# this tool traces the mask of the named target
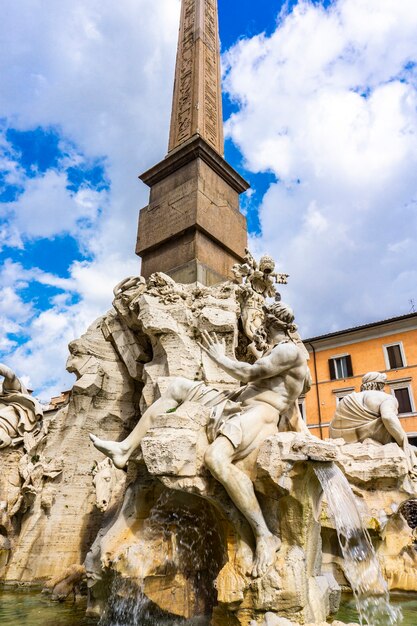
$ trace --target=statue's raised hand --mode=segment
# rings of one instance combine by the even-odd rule
[[[201,335],[202,337],[202,342],[197,343],[201,349],[213,360],[216,362],[220,362],[225,357],[226,353],[226,348],[225,339],[219,340],[217,336],[214,332],[212,336],[206,331],[202,331]]]

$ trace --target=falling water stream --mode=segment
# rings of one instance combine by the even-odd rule
[[[105,613],[99,622],[98,626],[139,626],[180,626],[185,623],[185,620],[168,616],[158,609],[143,593],[136,585],[130,581],[116,578],[113,583],[107,608]]]
[[[133,581],[116,576],[113,581],[108,606],[98,626],[175,626],[188,626],[208,624],[208,618],[216,602],[216,593],[213,582],[224,563],[223,544],[213,513],[208,505],[199,499],[195,499],[194,506],[190,507],[189,502],[182,502],[178,494],[165,491],[152,509],[149,517],[145,524],[144,535],[145,544],[153,535],[160,538],[170,545],[171,549],[166,555],[163,569],[167,572],[180,572],[189,579],[192,592],[189,600],[194,606],[194,610],[199,617],[188,620],[165,613],[147,598],[141,589]],[[131,558],[136,559],[136,554],[132,553]]]
[[[338,467],[331,463],[314,463],[314,470],[322,486],[327,502],[329,511],[333,518],[344,560],[343,567],[345,575],[352,588],[355,598],[361,626],[399,626],[403,621],[401,609],[391,605],[387,583],[383,577],[378,559],[374,549],[368,532],[365,527],[354,495],[346,478]]]

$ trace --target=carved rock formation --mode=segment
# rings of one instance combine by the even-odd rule
[[[333,608],[337,608],[340,591],[332,576],[321,575],[321,549],[319,515],[321,490],[311,467],[311,456],[318,460],[326,461],[334,455],[331,445],[314,442],[310,453],[308,440],[294,433],[281,433],[268,439],[249,464],[245,460],[245,470],[251,473],[271,529],[280,534],[283,544],[274,565],[263,578],[253,579],[250,575],[254,544],[251,531],[246,521],[232,503],[221,485],[204,468],[201,452],[204,448],[205,422],[201,405],[188,403],[174,413],[161,416],[143,443],[143,462],[131,463],[132,481],[126,493],[122,508],[112,524],[97,540],[85,563],[95,605],[105,601],[109,589],[105,589],[114,574],[136,583],[148,599],[164,611],[188,618],[209,613],[214,609],[214,623],[220,623],[228,615],[244,625],[268,611],[279,610],[281,615],[301,621],[324,620]]]
[[[248,358],[240,324],[239,285],[228,283],[209,288],[198,285],[179,285],[163,274],[155,274],[149,279],[128,279],[116,288],[113,309],[94,323],[82,338],[71,344],[68,366],[77,378],[69,405],[60,411],[48,426],[48,434],[37,439],[26,438],[24,447],[0,451],[3,471],[0,478],[0,578],[7,581],[37,582],[51,578],[64,584],[55,595],[62,597],[79,582],[83,560],[91,593],[90,613],[96,613],[141,595],[153,609],[188,617],[212,612],[214,623],[261,624],[271,612],[294,623],[321,622],[338,608],[340,585],[346,585],[332,521],[320,510],[321,490],[312,469],[314,461],[336,463],[342,468],[359,498],[369,506],[368,525],[376,541],[386,577],[392,588],[416,589],[413,515],[411,501],[415,496],[415,487],[408,475],[404,454],[394,443],[387,446],[310,441],[295,433],[280,433],[267,439],[259,451],[239,463],[253,481],[269,528],[281,536],[283,544],[271,569],[261,578],[250,577],[254,544],[252,531],[225,491],[204,466],[203,458],[207,443],[206,431],[209,409],[187,401],[176,410],[159,416],[143,441],[141,450],[130,462],[127,474],[112,467],[88,440],[88,431],[110,440],[122,440],[143,413],[165,390],[175,375],[206,382],[220,389],[233,388],[237,383],[199,349],[197,343],[202,331],[214,332],[225,339],[228,354]]]
[[[35,442],[27,442],[25,449],[0,451],[2,469],[7,465],[0,478],[0,500],[6,500],[8,514],[15,529],[6,559],[0,548],[0,578],[8,582],[36,582],[60,576],[70,567],[82,564],[86,554],[103,522],[103,514],[96,505],[96,490],[93,483],[93,472],[95,465],[104,460],[88,440],[88,431],[95,430],[104,436],[116,439],[128,431],[138,412],[140,385],[129,376],[113,345],[104,339],[103,326],[112,313],[93,323],[84,336],[71,344],[68,367],[77,377],[69,405],[60,410],[49,426],[47,435]]]
[[[311,442],[293,433],[282,433],[266,441],[260,452],[238,463],[253,479],[270,528],[281,534],[283,545],[272,568],[263,578],[255,579],[250,576],[253,560],[254,539],[248,523],[232,503],[224,489],[210,474],[204,465],[203,457],[208,445],[206,430],[211,410],[194,402],[185,402],[177,410],[158,416],[141,444],[141,451],[129,465],[128,484],[122,506],[108,526],[101,530],[86,560],[87,577],[91,592],[90,613],[102,612],[112,588],[114,597],[109,606],[127,595],[140,592],[159,609],[187,618],[213,612],[214,624],[229,616],[243,624],[279,607],[281,613],[299,621],[324,620],[338,605],[339,589],[331,575],[321,575],[321,548],[318,515],[321,490],[311,467],[311,460],[332,461],[335,456],[334,446],[317,441]],[[157,273],[146,284],[131,282],[116,290],[115,309],[131,331],[145,334],[152,346],[152,359],[143,364],[141,409],[147,409],[165,389],[174,375],[204,381],[219,388],[233,388],[237,383],[200,351],[197,341],[203,331],[215,332],[225,339],[229,354],[233,355],[239,339],[238,285],[224,284],[216,288],[177,285],[166,276]]]

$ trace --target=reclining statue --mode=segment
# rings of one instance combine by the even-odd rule
[[[297,399],[311,387],[311,378],[303,345],[296,333],[297,328],[294,324],[294,314],[288,306],[280,302],[266,308],[264,329],[259,335],[259,346],[263,346],[263,356],[252,365],[226,356],[225,343],[203,331],[200,348],[225,371],[240,383],[233,391],[218,390],[203,383],[180,378],[174,378],[168,389],[144,414],[130,435],[122,442],[103,441],[90,434],[91,439],[97,448],[112,459],[117,468],[123,468],[142,441],[157,415],[171,411],[186,401],[196,402],[211,408],[211,417],[207,430],[209,445],[205,454],[205,463],[212,474],[224,487],[233,502],[249,522],[256,540],[256,549],[252,576],[257,577],[263,575],[275,559],[275,553],[280,547],[280,539],[269,531],[249,476],[236,466],[234,462],[245,458],[260,447],[266,438],[279,432],[291,430],[309,435],[308,430],[299,413]]]
[[[398,401],[394,396],[383,391],[387,383],[386,374],[377,372],[369,372],[362,379],[361,391],[352,393],[346,396],[339,402],[333,419],[330,425],[330,437],[334,439],[342,438],[348,443],[360,443],[368,438],[383,444],[395,442],[404,450],[410,472],[417,464],[417,459],[413,448],[410,444],[398,417]]]
[[[37,400],[30,395],[22,382],[10,368],[3,364],[0,364],[0,374],[4,379],[0,391],[0,449],[5,448],[20,441],[25,433],[31,433],[36,434],[40,429],[40,425],[43,415],[43,409]]]

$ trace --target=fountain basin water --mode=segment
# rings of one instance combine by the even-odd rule
[[[97,619],[85,617],[85,600],[77,604],[68,603],[62,604],[51,602],[49,598],[42,596],[38,590],[22,590],[9,589],[0,591],[0,622],[2,626],[98,626]],[[404,618],[402,626],[415,626],[417,611],[417,593],[392,594],[391,601],[394,607],[401,607]],[[347,595],[342,598],[340,610],[333,619],[345,622],[358,622],[358,616],[355,602],[352,596]],[[184,626],[190,626],[191,622],[183,622]],[[162,626],[157,621],[153,626]]]

